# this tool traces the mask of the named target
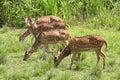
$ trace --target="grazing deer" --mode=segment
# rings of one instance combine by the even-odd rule
[[[37,28],[33,27],[37,24],[35,24],[35,19],[33,18],[29,18],[31,21],[31,25],[28,20],[27,21],[25,17],[25,21],[24,19],[26,25],[28,28],[29,32],[31,32],[34,36],[36,39],[36,36],[45,31],[56,30],[62,29],[66,30],[66,26],[68,26],[66,24],[62,22],[58,22],[46,23],[42,23],[36,26],[39,26]]]
[[[43,29],[44,31],[44,27],[45,28],[49,30],[49,28],[52,29],[67,29],[68,25],[62,22],[54,21],[47,23],[48,22],[44,22],[37,24],[37,21],[33,18],[29,17],[29,19],[31,22],[31,26],[35,29],[41,29],[39,30]]]
[[[80,54],[81,51],[94,50],[96,52],[97,56],[97,65],[99,63],[100,57],[101,56],[103,60],[103,70],[105,67],[105,56],[101,50],[101,49],[104,43],[105,44],[107,49],[107,42],[103,37],[95,35],[87,35],[89,36],[77,37],[72,39],[69,43],[64,49],[64,50],[60,52],[56,55],[55,53],[54,58],[54,66],[55,64],[56,68],[63,59],[64,58],[69,55],[72,54],[71,62],[70,66],[70,70],[71,69],[73,62],[75,59],[77,53],[79,53],[79,57],[81,53]]]
[[[68,41],[67,41],[70,37],[70,33],[66,30],[61,30],[63,29],[59,30],[55,30],[45,31],[41,33],[37,36],[33,45],[32,44],[32,48],[31,46],[25,53],[24,58],[23,60],[27,60],[32,53],[36,50],[37,50],[40,45],[48,46],[48,44],[51,44],[62,43],[64,47],[65,46],[68,44]]]
[[[51,15],[51,16],[36,17],[36,18],[31,18],[30,16],[29,18],[23,18],[26,25],[26,22],[28,23],[31,20],[33,25],[28,27],[33,27],[35,31],[34,32],[38,33],[47,29],[48,30],[52,28],[54,28],[54,29],[56,28],[56,29],[61,29],[62,28],[63,29],[63,28],[66,29],[66,26],[68,26],[68,25],[62,22],[62,19],[58,17],[54,16]],[[24,40],[30,34],[30,31],[29,30],[27,30],[20,35],[20,37],[19,37],[19,41],[21,41]],[[35,28],[36,26],[39,26],[39,28],[36,28],[36,29]],[[50,24],[52,22],[52,24]],[[42,28],[44,26],[44,28]],[[27,19],[25,20],[25,19]],[[25,21],[27,21],[25,22]],[[39,29],[37,30],[37,29]],[[28,25],[28,24],[27,24]],[[30,24],[29,24],[30,25]],[[34,26],[34,27],[33,26]]]

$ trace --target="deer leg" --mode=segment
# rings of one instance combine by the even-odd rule
[[[101,55],[103,59],[103,69],[105,69],[105,64],[106,66],[105,60],[105,56],[101,51]]]
[[[78,53],[76,60],[76,69],[75,67],[76,70],[79,69],[79,62],[77,62],[81,60],[80,59],[81,53]]]
[[[69,68],[71,69],[75,58],[76,57],[76,53],[73,53],[71,59],[71,63]]]
[[[78,62],[80,59],[81,53],[78,53],[77,60]]]
[[[46,44],[44,48],[45,48],[45,53],[46,51],[49,55],[50,52],[48,47],[50,46],[47,44]]]
[[[98,49],[97,51],[96,49],[97,61],[96,65],[98,65],[100,58]]]
[[[47,52],[48,54],[48,44],[45,44],[43,48],[43,54]]]
[[[41,57],[44,61],[46,59],[45,56],[46,51],[47,53],[48,45],[45,44],[41,46],[42,52]]]
[[[59,44],[57,44],[53,44],[52,48],[52,52],[49,52],[53,54],[54,52],[59,50],[58,46],[55,46]]]
[[[25,32],[20,35],[19,40],[19,41],[23,41],[30,33],[29,29],[28,31],[27,29]]]
[[[39,41],[37,39],[34,44],[33,43],[32,47],[29,48],[25,53],[23,60],[27,60],[34,51],[37,50],[40,45]]]
[[[99,55],[102,57],[103,61],[103,69],[105,69],[105,64],[106,66],[105,60],[105,56],[101,50],[100,48],[99,53]]]

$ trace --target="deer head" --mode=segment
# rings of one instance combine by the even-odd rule
[[[28,27],[32,26],[29,24],[29,20],[28,17],[22,17],[22,19],[23,19],[26,26]]]
[[[29,19],[31,24],[30,24],[32,28],[37,28],[36,22],[35,18],[29,17],[27,18]]]

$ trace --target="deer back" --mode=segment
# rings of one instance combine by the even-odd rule
[[[55,43],[61,41],[67,40],[69,38],[68,34],[69,32],[68,31],[56,30],[51,30],[49,31],[45,31],[40,34],[39,38],[42,43]]]
[[[62,22],[62,19],[56,16],[51,15],[50,18],[50,22]]]
[[[36,18],[36,23],[37,25],[41,23],[45,23],[56,22],[62,22],[62,19],[56,16],[51,15],[49,16],[37,17]]]
[[[55,29],[67,29],[68,25],[63,22],[53,22],[51,23]]]
[[[97,49],[101,48],[106,41],[103,37],[95,35],[87,35],[89,36],[77,37],[75,38],[70,41],[69,44],[70,48],[75,51],[84,51],[93,49]]]

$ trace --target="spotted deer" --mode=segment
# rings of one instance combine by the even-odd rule
[[[36,33],[43,30],[44,29],[45,30],[45,28],[50,29],[54,27],[54,28],[57,28],[58,26],[62,26],[64,28],[64,26],[67,26],[66,24],[62,22],[62,19],[56,16],[51,15],[51,16],[43,16],[43,17],[40,17],[39,16],[35,18],[25,18],[23,17],[25,23],[30,21],[30,20],[32,20],[35,26],[34,27],[38,26],[39,25],[39,28],[36,28],[36,29],[34,28],[36,30]],[[30,31],[28,29],[20,35],[20,37],[19,37],[19,41],[23,41],[30,34]],[[53,24],[52,25],[48,23],[53,22]],[[42,26],[44,26],[44,28],[41,29]],[[29,26],[29,27],[32,27],[32,26]],[[26,22],[25,21],[26,20]],[[27,25],[29,25],[27,24]],[[52,27],[50,28],[50,27]],[[37,30],[37,29],[39,29]],[[61,23],[60,22],[61,22]],[[28,27],[28,26],[27,27]]]
[[[58,29],[62,29],[67,30],[66,27],[67,25],[66,24],[62,22],[58,22],[46,23],[42,23],[38,25],[36,25],[35,19],[33,18],[22,18],[24,19],[24,23],[25,23],[28,29],[27,31],[22,34],[19,38],[19,40],[21,40],[25,37],[31,33],[34,35],[35,38],[39,33],[46,31]],[[36,29],[35,26],[37,26],[37,27]],[[31,24],[30,22],[31,20]],[[30,21],[29,22],[29,20],[30,20]],[[32,29],[32,30],[31,31],[31,29]]]
[[[81,53],[79,52],[83,51],[94,50],[96,52],[97,58],[97,63],[95,64],[98,64],[100,59],[100,55],[102,57],[103,61],[103,70],[105,67],[105,56],[101,50],[101,49],[104,43],[105,44],[107,49],[107,42],[103,37],[95,35],[88,35],[86,36],[73,38],[70,42],[69,40],[69,44],[60,52],[59,53],[54,55],[54,65],[57,67],[62,60],[67,56],[71,54],[72,55],[71,59],[71,63],[69,68],[71,69],[72,66],[76,56],[77,53],[79,56],[79,58]]]
[[[45,22],[44,24],[44,22],[37,24],[37,21],[33,18],[29,17],[30,22],[31,20],[31,25],[34,29],[42,31],[40,30],[45,31],[52,29],[52,30],[55,29],[63,29],[67,30],[68,25],[63,22],[59,21],[54,21],[46,23],[48,22]]]
[[[23,60],[27,60],[34,51],[37,50],[40,45],[48,46],[48,44],[55,44],[56,45],[58,43],[64,44],[63,45],[64,48],[68,43],[68,41],[67,41],[70,37],[70,33],[66,30],[52,30],[50,31],[45,31],[41,33],[37,36],[33,45],[32,44],[32,48],[31,46],[25,53],[24,58]]]

